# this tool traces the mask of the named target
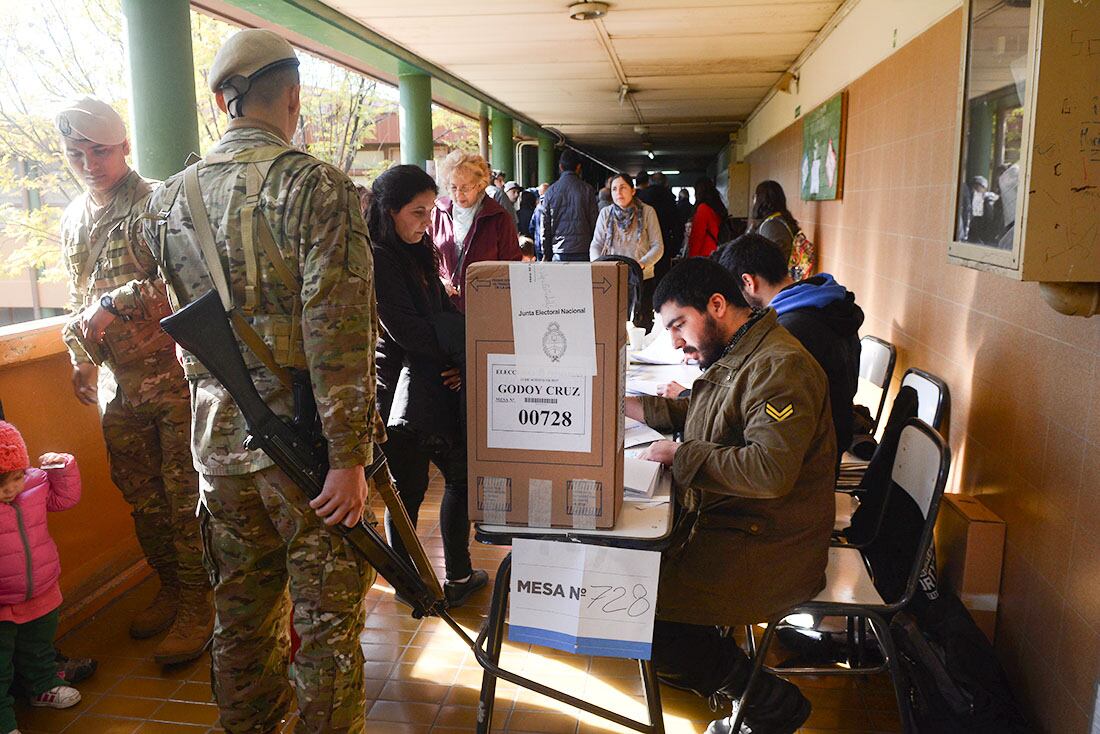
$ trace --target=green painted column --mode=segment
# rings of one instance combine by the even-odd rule
[[[145,177],[162,180],[182,170],[189,153],[199,153],[199,141],[193,55],[191,42],[190,5],[188,0],[122,0],[131,92],[131,125],[130,136],[136,169]]]
[[[399,65],[398,81],[399,95],[400,151],[402,164],[411,164],[426,168],[426,163],[434,159],[434,149],[431,102],[431,76],[419,69],[401,61]]]
[[[554,143],[551,137],[541,133],[538,137],[538,183],[554,183],[556,172]]]
[[[515,170],[513,130],[513,120],[511,116],[502,113],[494,108],[491,112],[491,168],[505,171],[505,178],[516,179]]]

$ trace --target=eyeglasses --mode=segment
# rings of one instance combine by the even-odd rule
[[[453,194],[457,193],[465,195],[474,193],[478,190],[477,186],[472,184],[461,186],[457,186],[452,183],[449,187],[449,191]]]

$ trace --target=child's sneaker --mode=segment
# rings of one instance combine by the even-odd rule
[[[55,660],[58,667],[58,676],[69,684],[74,685],[88,679],[96,671],[98,664],[94,658],[71,658],[65,655],[58,650],[55,654]]]
[[[70,708],[80,702],[81,698],[80,692],[70,686],[60,685],[52,688],[36,696],[31,697],[30,704],[37,707],[46,707],[58,709]]]

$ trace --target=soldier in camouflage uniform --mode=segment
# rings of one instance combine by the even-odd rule
[[[276,373],[286,368],[309,380],[328,442],[330,467],[322,494],[311,502],[263,452],[245,448],[246,422],[225,389],[187,354],[183,364],[192,389],[193,452],[200,475],[203,536],[214,589],[217,618],[214,632],[212,681],[223,727],[230,733],[274,732],[290,710],[293,692],[287,680],[288,616],[302,640],[293,666],[299,713],[298,732],[365,732],[363,658],[358,639],[365,623],[364,597],[374,580],[374,570],[326,525],[355,525],[368,510],[364,466],[371,462],[374,442],[385,440],[375,404],[374,350],[377,334],[371,250],[353,184],[342,172],[288,146],[299,116],[297,58],[288,42],[268,30],[243,30],[220,48],[208,77],[220,108],[232,117],[227,132],[204,159],[166,182],[153,194],[148,211],[160,213],[159,221],[145,225],[145,240],[159,260],[176,308],[215,289],[235,314],[235,329],[256,387],[273,410],[284,416],[292,415],[293,394]],[[262,340],[262,346],[245,344],[251,335]]]
[[[213,620],[208,579],[202,567],[202,550],[197,517],[198,481],[189,456],[189,408],[187,387],[170,338],[160,330],[158,320],[169,312],[162,281],[145,282],[143,293],[136,294],[130,280],[143,275],[154,263],[149,252],[130,236],[153,187],[125,163],[129,148],[123,121],[107,103],[86,96],[59,112],[56,121],[67,162],[88,189],[68,206],[61,221],[63,260],[68,272],[70,318],[62,333],[73,363],[73,388],[80,402],[99,405],[112,478],[132,508],[136,533],[147,560],[160,577],[160,588],[152,604],[133,619],[129,631],[136,638],[150,637],[172,627],[153,653],[160,664],[181,663],[199,656],[211,638]]]

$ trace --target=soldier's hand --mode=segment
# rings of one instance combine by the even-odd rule
[[[342,523],[351,528],[360,522],[364,510],[368,491],[364,471],[364,466],[358,466],[329,470],[321,493],[309,503],[316,513],[327,526]]]
[[[107,328],[117,317],[103,308],[96,302],[84,310],[81,316],[81,327],[84,338],[87,342],[97,345],[102,342]]]
[[[663,464],[667,466],[671,466],[676,452],[681,445],[680,443],[668,440],[659,440],[654,442],[645,448],[639,453],[638,458]]]
[[[95,405],[97,401],[97,367],[91,363],[81,363],[74,366],[71,378],[75,396],[83,405]]]
[[[671,398],[677,398],[686,388],[682,385],[674,381],[667,382],[669,383],[658,386],[657,391],[659,396]]]
[[[454,391],[460,390],[462,385],[462,378],[461,371],[457,368],[450,368],[441,372],[441,376],[445,386]]]

